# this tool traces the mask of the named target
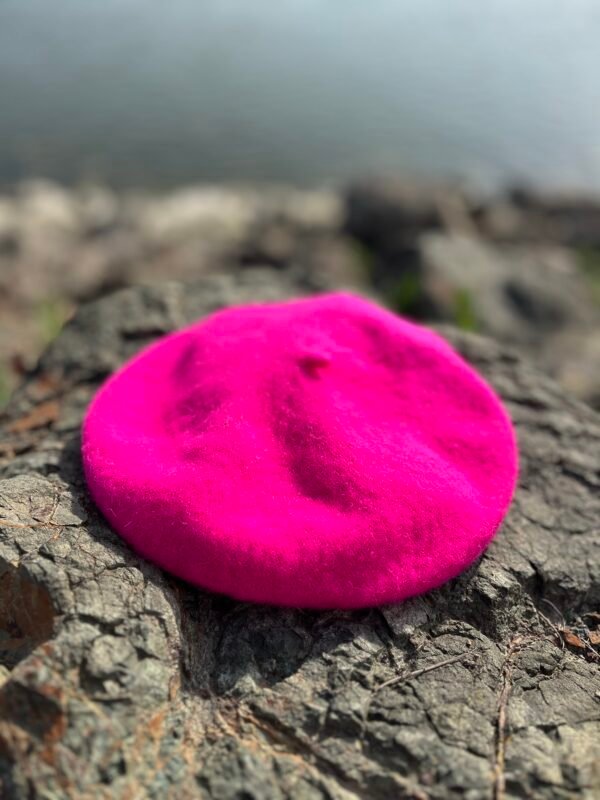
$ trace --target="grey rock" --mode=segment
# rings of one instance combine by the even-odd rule
[[[461,323],[516,347],[533,359],[547,372],[576,395],[593,404],[600,395],[600,313],[590,293],[588,285],[572,253],[560,247],[544,245],[495,245],[477,238],[454,234],[431,233],[422,235],[418,244],[418,269],[421,304],[426,307],[429,318]]]
[[[349,187],[346,194],[346,227],[351,234],[388,260],[400,259],[413,248],[419,236],[425,231],[444,229],[461,230],[465,232],[473,227],[469,220],[468,200],[458,187],[405,180],[401,178],[378,178],[361,181]]]
[[[279,273],[250,270],[237,277],[208,277],[194,285],[169,284],[123,291],[81,309],[13,396],[0,437],[0,796],[9,800],[61,798],[176,798],[328,800],[359,798],[594,798],[600,791],[600,673],[594,647],[569,646],[560,630],[571,629],[584,642],[600,602],[599,475],[600,419],[511,352],[489,340],[447,329],[445,335],[501,392],[517,427],[521,452],[520,488],[501,531],[481,560],[448,585],[403,605],[352,612],[275,609],[241,603],[188,586],[138,557],[109,528],[87,496],[78,461],[78,427],[86,405],[101,380],[149,341],[215,309],[234,302],[290,296],[296,288]],[[35,421],[43,403],[59,404],[45,423]]]
[[[587,286],[570,253],[558,247],[511,246],[499,247],[471,237],[431,233],[419,239],[419,266],[422,288],[433,317],[452,321],[456,320],[458,293],[468,293],[477,326],[488,334],[507,342],[539,347],[549,335],[569,327],[591,328],[597,320],[597,313],[589,297]]]
[[[555,193],[548,192],[544,193],[521,189],[515,189],[504,198],[489,198],[480,205],[477,215],[483,234],[501,240],[539,241],[553,242],[576,247],[600,247],[600,204],[598,197],[563,192]]]

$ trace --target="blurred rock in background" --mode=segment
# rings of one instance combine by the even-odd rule
[[[86,186],[70,191],[48,181],[26,181],[0,196],[0,403],[5,401],[20,372],[32,366],[45,343],[54,337],[77,303],[131,283],[171,279],[192,281],[204,274],[267,266],[286,272],[299,289],[318,291],[344,288],[374,293],[397,312],[430,323],[446,322],[491,335],[525,352],[576,396],[598,407],[600,403],[600,200],[542,195],[522,190],[485,198],[473,196],[458,186],[419,184],[397,178],[357,182],[344,191],[298,189],[279,186],[192,186],[161,194],[133,192],[116,193],[102,186]]]
[[[371,260],[371,281],[396,311],[426,322],[444,321],[488,335],[519,348],[578,397],[595,406],[600,406],[600,202],[589,198],[538,196],[521,190],[489,198],[476,198],[452,186],[414,186],[399,180],[371,180],[352,187],[348,193],[346,231],[363,245]]]

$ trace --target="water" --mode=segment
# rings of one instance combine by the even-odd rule
[[[458,176],[487,185],[518,180],[543,186],[600,189],[600,3],[596,0],[451,0],[282,0],[260,3],[243,0],[45,0],[0,0],[0,181],[11,181],[32,173],[72,182],[93,177],[123,185],[163,185],[196,180],[263,179],[312,183],[333,182],[370,172],[398,171],[421,176]]]

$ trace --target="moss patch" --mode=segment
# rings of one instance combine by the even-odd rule
[[[39,303],[34,310],[34,318],[39,334],[42,346],[46,345],[56,337],[62,328],[70,313],[70,306],[65,300],[58,298],[47,299]]]
[[[418,276],[414,273],[407,272],[391,287],[388,293],[388,301],[391,308],[397,312],[403,314],[417,318],[420,316],[420,308],[422,297],[422,287]]]
[[[469,331],[476,331],[479,326],[475,310],[472,294],[467,289],[458,289],[454,298],[454,322],[456,326],[462,330]]]
[[[579,249],[577,261],[578,265],[588,282],[593,300],[596,305],[600,306],[600,249],[589,247]]]

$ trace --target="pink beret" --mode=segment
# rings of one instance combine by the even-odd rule
[[[317,608],[352,608],[397,601],[428,590],[457,575],[484,551],[508,509],[517,476],[516,443],[509,418],[491,388],[438,335],[358,297],[336,294],[282,303],[249,305],[220,311],[148,347],[108,380],[92,402],[83,428],[83,463],[90,492],[110,524],[139,554],[194,584],[244,600]]]

